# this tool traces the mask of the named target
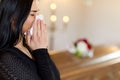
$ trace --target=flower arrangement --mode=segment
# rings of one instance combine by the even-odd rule
[[[84,38],[81,38],[79,39],[74,42],[72,47],[68,49],[69,52],[76,55],[78,57],[93,57],[93,49],[92,45],[88,42],[88,40]]]

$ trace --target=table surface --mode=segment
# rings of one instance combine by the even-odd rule
[[[71,54],[67,51],[59,52],[53,55],[51,55],[51,57],[55,63],[60,72],[61,78],[65,78],[70,76],[79,74],[83,73],[87,71],[89,71],[93,69],[102,67],[114,64],[118,62],[120,62],[120,60],[118,54],[120,54],[119,49],[120,51],[120,47],[115,46],[111,45],[98,45],[100,46],[95,46],[94,49],[94,56],[91,58],[79,58],[72,54]],[[109,57],[112,56],[114,57]],[[107,57],[109,58],[106,58]]]

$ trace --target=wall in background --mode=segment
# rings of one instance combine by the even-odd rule
[[[84,30],[82,34],[82,36],[86,36],[89,40],[91,40],[92,43],[97,44],[112,44],[119,45],[120,43],[120,35],[119,37],[120,31],[120,7],[119,3],[120,5],[120,0],[93,0],[93,2],[92,6],[87,6],[83,5],[83,22]]]
[[[119,37],[120,31],[120,4],[120,0],[54,0],[57,6],[56,14],[58,18],[56,24],[57,29],[54,36],[55,36],[54,49],[57,50],[62,50],[66,49],[66,46],[71,43],[75,40],[80,37],[80,38],[84,37],[88,39],[93,45],[108,44],[112,44],[119,45],[120,43],[120,35]],[[50,22],[49,20],[50,14],[50,10],[49,6],[52,0],[41,0],[40,6],[41,8],[41,13],[44,14],[46,23],[49,29],[50,26]],[[62,18],[65,14],[66,15],[70,17],[70,21],[67,26],[66,29],[62,22]],[[86,3],[86,1],[93,1],[90,4]]]

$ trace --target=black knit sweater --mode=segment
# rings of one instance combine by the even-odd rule
[[[52,60],[51,60],[49,55],[47,49],[38,49],[31,52],[31,53],[35,59],[35,60],[30,59],[30,58],[21,51],[18,49],[14,47],[13,48],[5,49],[0,50],[0,80],[60,80],[60,78],[59,73]]]

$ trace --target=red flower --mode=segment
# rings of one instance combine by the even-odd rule
[[[78,43],[82,41],[86,43],[89,50],[93,48],[92,47],[91,45],[86,38],[82,38],[78,39],[75,43],[75,46],[77,46],[77,42]]]

